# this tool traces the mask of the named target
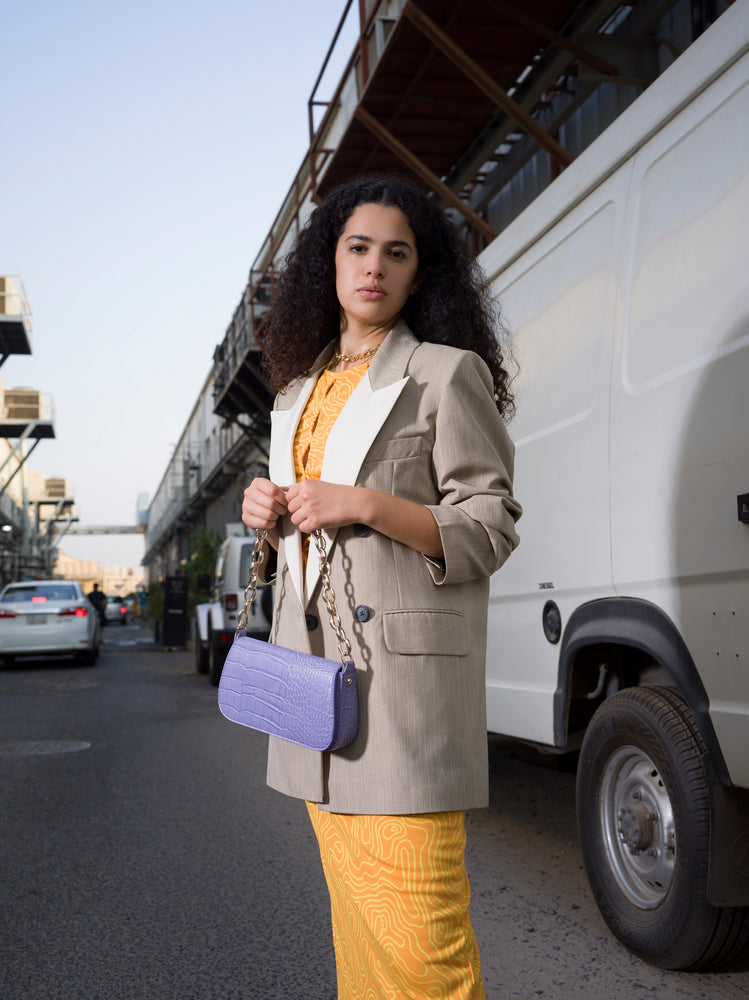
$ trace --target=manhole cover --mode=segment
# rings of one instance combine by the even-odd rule
[[[91,743],[86,741],[29,741],[25,742],[0,744],[0,756],[8,757],[23,756],[37,756],[81,751],[91,747]]]

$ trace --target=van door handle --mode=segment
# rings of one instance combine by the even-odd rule
[[[749,493],[745,493],[737,496],[738,512],[738,520],[743,523],[749,523]]]

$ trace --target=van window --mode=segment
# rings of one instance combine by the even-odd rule
[[[219,589],[223,591],[225,582],[224,577],[225,573],[226,557],[229,545],[229,540],[225,540],[220,546],[216,566],[216,582]]]
[[[253,546],[248,543],[242,546],[239,562],[239,578],[237,588],[245,590],[249,582],[251,559],[253,550]]]

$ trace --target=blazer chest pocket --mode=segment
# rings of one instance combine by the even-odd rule
[[[440,655],[467,656],[469,649],[467,622],[460,613],[451,611],[411,610],[383,612],[383,634],[386,647],[390,652],[408,655]]]
[[[418,436],[408,436],[388,439],[377,439],[373,442],[362,463],[364,467],[370,463],[398,460],[417,457],[423,451],[424,445],[423,438]]]

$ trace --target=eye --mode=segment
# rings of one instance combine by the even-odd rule
[[[365,244],[351,244],[349,248],[353,254],[358,254],[366,252],[367,248]]]
[[[404,250],[396,248],[391,250],[391,255],[394,259],[399,260],[406,260],[407,256]]]

